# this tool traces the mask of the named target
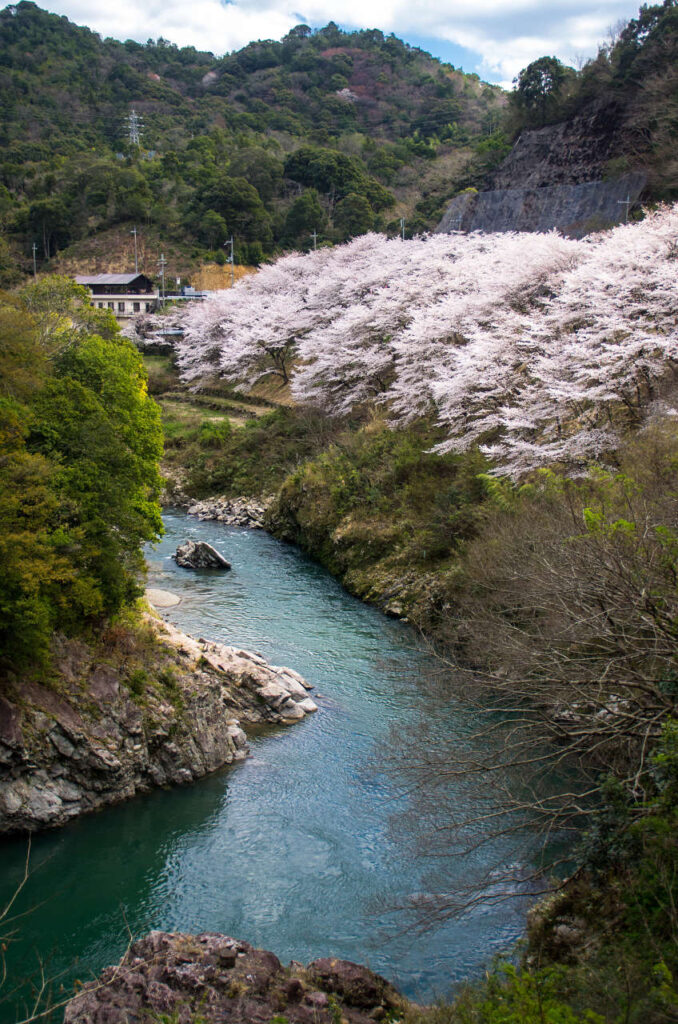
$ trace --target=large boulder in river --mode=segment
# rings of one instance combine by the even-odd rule
[[[180,567],[196,569],[210,569],[231,570],[231,565],[223,555],[207,542],[189,540],[178,547],[173,557]]]

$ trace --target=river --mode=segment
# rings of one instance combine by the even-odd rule
[[[432,701],[424,683],[438,669],[411,629],[352,598],[322,569],[299,551],[260,532],[240,530],[167,512],[165,539],[148,553],[149,586],[172,590],[182,602],[163,614],[185,631],[259,652],[270,661],[297,669],[314,685],[320,711],[297,725],[252,736],[250,760],[185,788],[155,792],[75,822],[59,831],[34,837],[31,854],[32,874],[15,908],[23,915],[11,926],[17,933],[9,957],[10,978],[26,977],[42,962],[56,989],[90,977],[122,954],[130,936],[154,929],[221,931],[274,951],[283,961],[333,955],[365,963],[394,981],[407,995],[421,1002],[444,996],[517,938],[523,926],[523,909],[509,903],[470,910],[461,920],[444,922],[423,936],[411,932],[390,907],[425,889],[434,869],[450,888],[480,866],[486,851],[434,864],[419,855],[410,835],[412,803],[395,775],[377,770],[380,744],[410,743],[419,721],[428,720],[429,735],[464,736],[474,727],[469,712],[442,699]],[[169,556],[188,537],[212,542],[234,564],[226,574],[180,570]],[[3,842],[0,899],[10,896],[21,876],[26,852],[25,840]],[[0,1020],[15,1021],[20,1014],[6,984]]]

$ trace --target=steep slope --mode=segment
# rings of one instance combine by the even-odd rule
[[[471,182],[482,190],[479,196],[466,194],[453,200],[437,230],[546,230],[555,227],[575,236],[623,221],[638,201],[674,200],[678,194],[678,163],[675,156],[678,133],[678,7],[674,0],[646,7],[621,30],[613,47],[605,47],[578,73],[560,66],[560,76],[549,91],[537,96],[520,85],[510,98],[507,132],[513,131],[516,140],[510,152],[499,166]],[[557,60],[543,57],[520,74],[526,83],[531,69]]]

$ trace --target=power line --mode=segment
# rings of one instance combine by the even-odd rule
[[[156,262],[160,269],[161,281],[161,294],[162,296],[161,305],[164,306],[165,298],[165,268],[168,262],[164,256],[164,253],[162,253],[160,259]]]
[[[137,233],[138,235],[136,224],[133,229],[130,233],[134,236],[134,244],[135,266],[135,273],[138,273],[138,256],[137,237]]]

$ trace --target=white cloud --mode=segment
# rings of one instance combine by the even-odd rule
[[[636,14],[639,0],[598,0],[594,8],[588,0],[475,0],[472,4],[458,0],[414,0],[340,0],[286,0],[196,0],[188,4],[179,0],[119,0],[113,10],[105,0],[47,0],[46,7],[106,36],[144,40],[161,36],[180,45],[191,45],[221,54],[259,38],[279,38],[302,19],[315,26],[334,20],[343,26],[377,28],[402,36],[425,37],[459,45],[480,56],[476,68],[466,65],[464,69],[508,83],[530,61],[548,53],[568,62],[593,55],[611,26]]]

